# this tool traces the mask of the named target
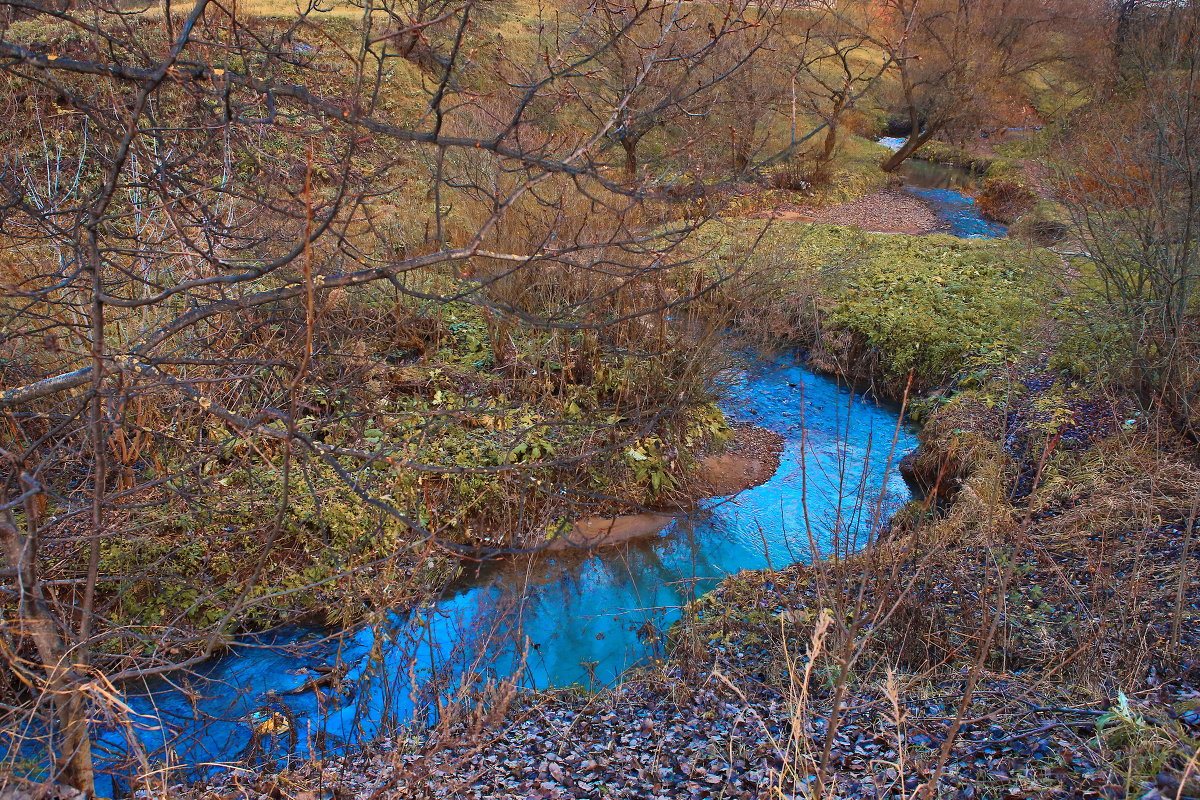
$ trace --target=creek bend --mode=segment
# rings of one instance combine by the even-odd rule
[[[911,494],[895,466],[901,455],[916,447],[915,432],[901,421],[898,408],[875,401],[803,366],[795,353],[748,355],[730,378],[731,389],[723,404],[729,418],[769,428],[784,439],[779,468],[767,481],[734,497],[709,500],[694,514],[678,517],[659,535],[585,553],[563,552],[522,558],[486,567],[458,582],[435,603],[338,637],[322,631],[293,629],[265,639],[247,639],[204,666],[186,685],[160,683],[131,688],[126,700],[138,716],[139,738],[151,758],[182,766],[227,763],[243,756],[251,744],[253,725],[274,717],[280,734],[266,743],[273,759],[289,751],[296,756],[366,739],[404,721],[435,716],[438,698],[509,675],[526,688],[610,685],[627,669],[662,655],[666,631],[689,601],[711,590],[722,578],[742,570],[780,567],[811,560],[813,544],[823,553],[857,550]],[[345,691],[311,690],[334,669]],[[124,731],[109,731],[102,736],[113,750],[123,749]]]
[[[766,427],[784,440],[778,468],[769,479],[734,496],[707,501],[693,514],[677,517],[660,534],[589,552],[555,552],[484,566],[456,582],[436,602],[343,635],[299,627],[240,641],[229,652],[202,666],[186,684],[159,682],[127,689],[137,736],[152,760],[203,771],[247,757],[255,725],[286,720],[275,737],[266,737],[265,756],[271,761],[351,746],[410,721],[433,720],[440,700],[508,677],[524,688],[602,687],[618,682],[624,671],[663,655],[666,632],[686,604],[738,571],[780,567],[812,560],[813,545],[821,553],[856,551],[912,495],[899,473],[898,458],[916,447],[916,432],[902,421],[898,410],[805,367],[795,352],[744,354],[722,406],[730,420]],[[959,167],[910,160],[904,171],[904,189],[925,200],[955,236],[990,239],[1006,234],[1004,226],[982,219],[971,196],[975,177]],[[101,732],[109,770],[128,759],[124,730]],[[332,673],[344,688],[341,692],[313,691]]]
[[[1007,235],[1007,226],[982,217],[971,194],[978,189],[979,175],[964,167],[910,157],[900,165],[896,173],[901,177],[903,190],[923,200],[944,223],[948,233],[963,238],[997,238]],[[877,141],[892,150],[898,150],[904,140],[893,137],[883,137]]]

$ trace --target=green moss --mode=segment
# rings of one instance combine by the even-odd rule
[[[728,220],[704,233],[702,240],[709,247],[707,267],[715,273],[738,274],[728,290],[729,303],[756,305],[755,318],[762,318],[771,311],[763,303],[798,306],[796,292],[812,292],[811,305],[827,333],[841,331],[852,333],[865,347],[879,350],[885,375],[897,379],[912,369],[921,381],[937,383],[978,358],[1003,359],[1022,350],[1026,333],[1040,317],[1050,284],[1050,264],[1057,263],[1052,253],[995,240],[969,240],[943,235],[917,237],[867,233],[850,228],[777,221],[770,223]],[[760,290],[765,286],[772,288],[767,297]]]
[[[871,346],[880,348],[885,354],[888,371],[894,376],[912,369],[924,377],[947,376],[963,366],[969,356],[1006,355],[1020,350],[1022,333],[1038,313],[1031,291],[1037,282],[1011,248],[939,236],[918,238],[896,237],[874,243],[869,258],[852,270],[844,284],[834,289],[837,299],[829,319],[836,325],[861,334]]]
[[[510,351],[502,370],[494,365],[494,320],[468,302],[397,307],[394,302],[366,291],[335,311],[360,325],[346,341],[330,340],[330,357],[316,359],[300,400],[307,412],[296,424],[311,439],[381,454],[373,464],[340,458],[342,474],[321,458],[293,451],[288,488],[283,483],[285,453],[280,443],[237,436],[215,420],[201,417],[180,432],[182,442],[194,437],[215,443],[213,460],[194,468],[187,448],[161,448],[156,474],[173,475],[160,519],[145,519],[135,535],[105,540],[102,555],[103,595],[113,618],[130,636],[112,643],[116,653],[129,646],[127,639],[152,640],[155,627],[168,624],[208,628],[219,625],[257,571],[248,609],[236,622],[254,628],[294,615],[320,611],[332,622],[350,622],[373,602],[403,604],[405,595],[443,584],[454,570],[446,555],[429,556],[427,536],[363,497],[378,499],[446,542],[468,545],[525,546],[562,520],[589,513],[616,513],[625,508],[618,500],[589,502],[578,498],[613,497],[642,505],[662,501],[681,489],[695,462],[691,452],[716,446],[730,435],[722,413],[702,391],[649,428],[628,397],[667,392],[677,398],[681,370],[692,368],[685,342],[666,341],[663,349],[678,360],[598,348],[591,333],[530,330],[509,325],[503,336]],[[585,369],[571,366],[584,347],[595,349]],[[380,328],[362,323],[373,318],[387,322]],[[521,470],[487,469],[520,464]]]
[[[985,180],[1004,180],[1016,182],[1026,186],[1028,182],[1023,165],[1019,160],[1005,157],[998,157],[991,159],[984,173]]]

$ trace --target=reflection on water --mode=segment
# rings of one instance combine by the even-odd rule
[[[776,430],[786,441],[779,470],[768,482],[727,500],[712,501],[696,515],[673,523],[663,536],[589,554],[567,554],[516,560],[471,576],[438,603],[347,637],[323,639],[318,632],[293,631],[275,640],[284,647],[250,643],[213,662],[186,690],[163,685],[128,700],[145,719],[161,721],[163,728],[140,732],[148,749],[171,752],[178,763],[194,765],[236,759],[250,744],[249,714],[271,708],[292,719],[297,754],[367,737],[397,721],[433,715],[438,697],[481,680],[516,676],[520,684],[532,687],[611,684],[626,669],[662,653],[664,634],[686,602],[711,589],[725,574],[809,560],[814,543],[822,552],[855,550],[910,494],[892,464],[915,445],[914,432],[900,424],[896,409],[880,405],[798,365],[794,355],[753,359],[733,377],[734,390],[725,405],[731,416]],[[344,693],[289,692],[316,674],[307,668],[346,664]],[[293,748],[283,735],[276,748]],[[118,748],[120,737],[113,731],[110,744]]]
[[[972,192],[978,189],[977,176],[971,170],[957,166],[910,158],[901,164],[897,171],[906,187],[911,187],[954,190],[964,192]]]
[[[975,200],[969,195],[979,188],[977,175],[969,169],[948,164],[909,158],[897,168],[905,190],[925,200],[937,216],[947,224],[951,234],[964,238],[997,238],[1007,235],[1006,225],[981,218]],[[896,152],[905,140],[895,137],[881,137],[878,142]]]

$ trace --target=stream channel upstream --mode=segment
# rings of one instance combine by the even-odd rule
[[[962,167],[909,157],[897,170],[903,182],[903,190],[924,200],[947,227],[947,232],[962,238],[993,238],[1005,236],[1008,230],[1003,224],[982,218],[970,193],[978,189],[978,175],[970,170]],[[894,151],[899,149],[904,140],[896,137],[882,137],[877,142]]]
[[[899,457],[916,447],[916,432],[900,420],[899,410],[806,369],[798,353],[743,353],[722,406],[731,420],[767,427],[784,437],[780,466],[770,479],[731,498],[707,500],[696,513],[678,517],[659,535],[585,553],[559,552],[474,568],[435,601],[410,613],[389,615],[388,622],[343,633],[294,627],[266,637],[244,639],[182,681],[124,687],[138,739],[153,764],[195,768],[195,775],[246,757],[255,725],[265,719],[288,720],[260,745],[269,761],[338,749],[394,729],[396,725],[435,718],[438,698],[451,697],[469,675],[538,689],[579,685],[591,689],[615,684],[626,670],[662,656],[666,631],[687,602],[707,592],[732,573],[811,561],[811,544],[824,552],[837,537],[839,551],[855,550],[912,496],[895,467]],[[1004,227],[980,219],[968,191],[969,172],[922,163],[906,172],[906,189],[924,198],[959,237],[1003,236]],[[99,731],[99,770],[121,772],[129,756],[126,730]],[[306,682],[336,666],[343,673],[341,693],[306,689]],[[97,787],[103,795],[116,789],[106,777]]]

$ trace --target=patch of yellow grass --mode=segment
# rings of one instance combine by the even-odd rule
[[[293,19],[305,13],[313,19],[328,19],[361,20],[363,16],[362,4],[344,0],[235,0],[226,7],[240,17],[251,17]],[[162,18],[165,6],[161,3],[144,6],[144,16],[151,18]],[[172,16],[184,16],[191,8],[193,4],[187,2],[173,2],[171,8]],[[384,14],[376,12],[382,18]]]
[[[306,12],[313,17],[361,20],[364,13],[362,5],[340,0],[329,0],[325,2],[309,4],[308,0],[239,0],[236,7],[239,13],[263,17],[274,17],[291,18]],[[383,16],[379,11],[374,13]]]

